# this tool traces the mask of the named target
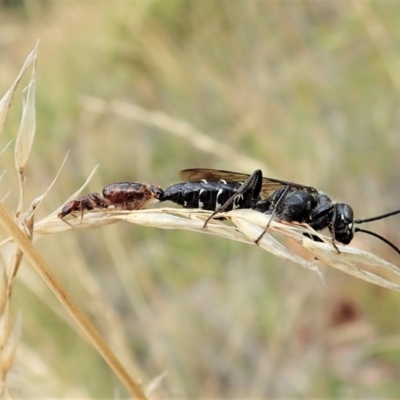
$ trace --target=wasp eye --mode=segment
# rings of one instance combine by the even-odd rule
[[[343,204],[343,206],[342,213],[343,217],[347,222],[352,223],[354,219],[354,213],[352,209],[349,205],[345,204]]]
[[[337,206],[337,218],[339,218],[346,223],[351,224],[349,223],[353,223],[354,219],[354,214],[352,209],[349,205],[341,203],[338,203]]]

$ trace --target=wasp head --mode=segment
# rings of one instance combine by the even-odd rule
[[[354,216],[353,209],[349,205],[341,203],[337,203],[335,206],[335,216],[334,225],[335,239],[339,242],[345,244],[349,244],[354,236]]]

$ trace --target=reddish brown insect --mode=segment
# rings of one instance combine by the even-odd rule
[[[83,218],[83,212],[87,210],[93,210],[94,208],[98,208],[103,209],[108,208],[111,204],[111,202],[97,193],[92,193],[81,197],[75,200],[70,201],[64,205],[61,211],[58,215],[59,218],[64,219],[67,215],[72,213],[76,211],[81,211]]]
[[[133,182],[120,182],[108,184],[104,187],[102,192],[103,196],[97,193],[92,193],[66,203],[58,215],[59,218],[64,219],[68,215],[76,211],[80,211],[83,219],[83,212],[92,210],[95,208],[102,209],[106,209],[112,206],[119,209],[126,210],[136,210],[141,209],[153,202],[158,200],[163,191],[158,185],[151,185]]]
[[[159,199],[159,197],[163,194],[163,190],[159,186],[150,184],[149,185],[135,182],[119,182],[109,184],[104,187],[102,193],[105,198],[118,208],[125,210],[135,210],[144,208],[147,205]]]

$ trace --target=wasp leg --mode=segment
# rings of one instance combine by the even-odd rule
[[[290,189],[290,187],[289,185],[285,186],[285,187],[274,205],[274,207],[267,225],[264,230],[261,234],[256,240],[255,243],[258,244],[267,231],[276,213],[277,209],[277,208],[281,202],[283,202],[287,195]]]
[[[237,192],[232,196],[218,209],[213,212],[206,220],[203,226],[204,229],[210,220],[214,218],[216,214],[223,212],[228,206],[234,202],[235,198],[243,194],[253,186],[252,191],[252,195],[257,198],[262,188],[262,170],[255,170],[246,180]]]

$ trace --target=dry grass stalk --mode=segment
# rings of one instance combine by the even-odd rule
[[[24,233],[21,229],[19,229],[11,218],[2,204],[0,202],[0,222],[11,237],[28,259],[65,308],[71,315],[86,334],[99,353],[106,361],[123,383],[131,394],[141,399],[146,399],[140,387],[135,383],[90,322],[80,309],[78,305],[71,299],[49,267],[32,244],[30,239]]]
[[[129,211],[113,210],[88,212],[82,217],[68,219],[69,225],[54,216],[50,216],[38,222],[35,226],[35,235],[44,235],[74,229],[87,229],[107,225],[121,220],[140,225],[165,229],[184,229],[218,236],[241,242],[253,244],[263,231],[269,220],[269,216],[252,210],[235,210],[223,214],[232,224],[217,220],[210,221],[205,229],[203,226],[205,221],[212,212],[200,210],[164,208]],[[332,245],[331,238],[313,230],[309,227],[301,224],[280,222],[273,220],[267,232],[259,243],[260,247],[276,256],[317,272],[322,279],[322,274],[318,269],[315,262],[311,262],[291,252],[273,236],[287,236],[299,243],[317,259],[322,261],[328,265],[362,280],[396,291],[400,291],[399,285],[373,273],[363,267],[368,265],[400,276],[400,268],[368,252],[348,246],[337,245],[341,253],[339,255]],[[316,242],[305,237],[304,233],[312,234],[319,237],[323,242]]]
[[[25,255],[62,304],[86,334],[94,346],[120,379],[132,396],[142,399],[147,399],[141,388],[136,384],[81,310],[70,298],[54,274],[32,244],[34,229],[34,214],[37,207],[47,194],[54,182],[50,186],[44,194],[34,201],[30,207],[24,212],[24,181],[26,168],[34,138],[36,125],[35,104],[35,77],[37,46],[29,56],[15,82],[0,102],[0,130],[2,131],[11,101],[19,82],[29,65],[33,63],[33,69],[25,101],[23,105],[23,111],[15,148],[15,164],[19,178],[19,201],[14,220],[0,201],[0,224],[11,237],[0,243],[2,267],[0,283],[0,395],[10,397],[6,382],[7,373],[13,363],[16,349],[20,334],[20,317],[13,325],[10,313],[10,304],[14,279],[17,273],[23,254]]]
[[[20,337],[21,319],[17,318],[13,325],[12,317],[10,311],[11,298],[14,280],[22,258],[22,253],[19,247],[13,242],[9,241],[1,247],[1,261],[0,298],[0,313],[1,317],[0,332],[0,350],[1,354],[0,375],[0,394],[3,396],[9,395],[6,384],[6,377],[8,372],[14,361],[16,348]],[[10,88],[0,101],[0,133],[3,131],[9,108],[18,85],[29,66],[36,63],[37,51],[38,42],[34,49],[27,58],[16,79]],[[28,93],[28,95],[21,121],[20,128],[19,145],[26,140],[27,134],[34,135],[35,125],[32,121],[32,104],[34,108],[35,67],[34,66]],[[19,230],[23,227],[30,238],[32,233],[33,223],[33,216],[26,219],[25,223],[22,227],[22,221],[20,214],[22,207],[23,191],[22,178],[20,181],[20,191],[19,204],[17,208],[17,215],[14,223],[15,229]],[[16,148],[16,153],[22,154],[22,152]],[[27,162],[28,155],[25,150],[25,157]]]

